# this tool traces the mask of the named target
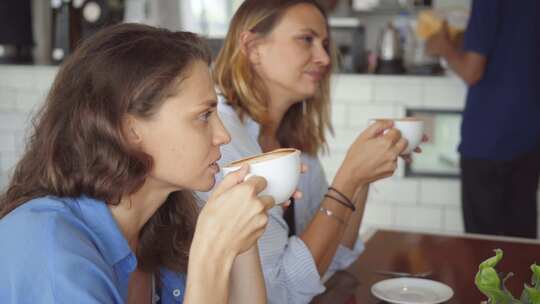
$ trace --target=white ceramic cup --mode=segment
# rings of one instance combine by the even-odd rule
[[[250,168],[249,173],[244,180],[252,176],[260,176],[266,179],[267,187],[258,195],[268,195],[272,196],[277,204],[282,204],[288,201],[297,188],[300,175],[300,151],[296,149],[288,148],[284,149],[279,149],[254,156],[234,161],[222,168],[223,174],[226,175],[232,172],[239,170],[243,164],[249,164]]]
[[[392,119],[372,119],[369,123],[370,125],[376,121],[381,120],[392,120],[394,123],[394,128],[398,129],[401,133],[402,137],[406,139],[408,143],[407,147],[405,149],[400,155],[406,155],[412,153],[414,149],[418,147],[422,141],[423,136],[424,132],[424,121],[420,119],[413,117],[404,117],[406,118]]]

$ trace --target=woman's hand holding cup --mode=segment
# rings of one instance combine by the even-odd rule
[[[267,210],[275,205],[274,199],[266,195],[259,195],[266,187],[266,180],[259,176],[252,176],[244,181],[250,166],[244,165],[241,169],[226,175],[223,180],[216,188],[201,212],[194,238],[205,238],[208,244],[216,252],[227,252],[233,257],[244,252],[253,246],[264,230],[268,221]]]
[[[336,176],[343,175],[347,176],[350,181],[354,183],[353,188],[370,183],[379,179],[391,176],[397,168],[397,157],[404,151],[407,146],[407,140],[401,136],[401,132],[393,127],[393,122],[388,120],[383,120],[372,123],[365,131],[361,133],[350,147],[344,160]]]

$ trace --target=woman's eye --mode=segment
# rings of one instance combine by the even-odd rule
[[[311,36],[307,35],[308,36],[302,36],[300,39],[304,42],[308,44],[311,44],[313,42],[314,38],[315,37]]]
[[[199,119],[205,122],[207,122],[212,114],[214,112],[212,111],[207,111],[203,113],[199,116]]]

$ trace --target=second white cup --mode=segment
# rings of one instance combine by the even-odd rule
[[[407,118],[391,119],[374,119],[370,120],[370,125],[376,121],[381,120],[392,120],[394,123],[394,128],[398,129],[401,133],[402,137],[406,139],[408,143],[407,147],[405,149],[400,155],[406,155],[411,153],[419,146],[422,141],[423,136],[424,132],[424,121],[420,119],[412,117],[405,117]]]

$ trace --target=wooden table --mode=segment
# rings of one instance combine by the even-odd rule
[[[474,278],[480,262],[494,255],[493,249],[498,248],[504,250],[504,256],[501,262],[497,265],[497,270],[505,272],[514,272],[514,276],[507,281],[507,285],[517,299],[521,294],[524,282],[530,283],[531,274],[530,265],[535,262],[540,263],[540,241],[517,238],[497,237],[481,235],[444,235],[382,230],[377,230],[366,240],[366,249],[355,263],[346,270],[336,273],[326,282],[327,290],[324,294],[314,299],[312,303],[323,304],[380,304],[384,303],[373,296],[369,290],[374,283],[390,277],[376,274],[374,270],[387,270],[416,273],[427,271],[432,271],[432,275],[428,278],[445,283],[454,290],[454,297],[446,303],[453,304],[462,304],[479,303],[486,298],[479,292],[474,284]]]

